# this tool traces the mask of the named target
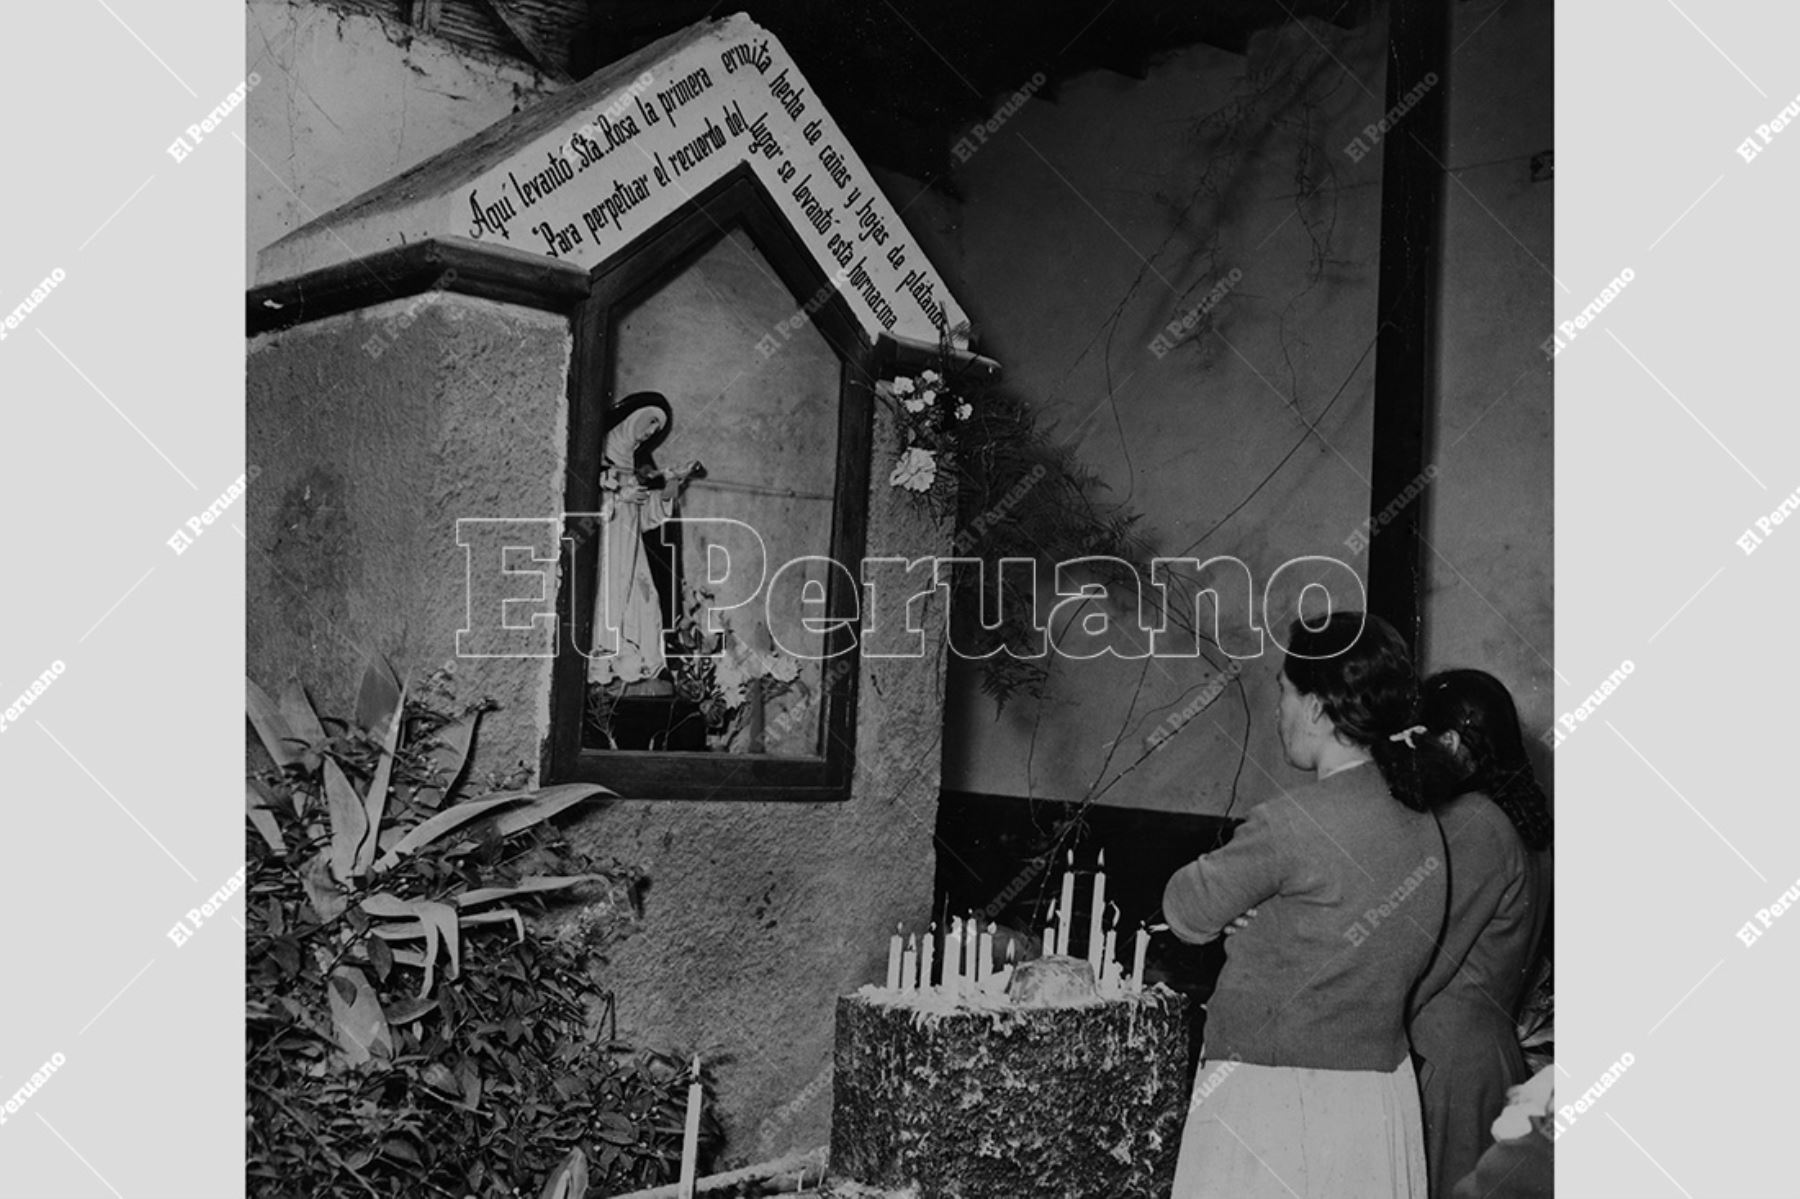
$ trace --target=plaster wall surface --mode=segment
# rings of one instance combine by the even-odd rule
[[[263,471],[247,499],[247,661],[253,677],[269,689],[297,671],[323,713],[352,712],[362,663],[371,651],[386,655],[402,678],[416,681],[456,658],[456,631],[466,626],[468,554],[456,541],[455,520],[465,517],[554,517],[562,511],[567,419],[568,322],[560,317],[442,293],[427,293],[258,338],[250,347],[247,391],[247,455]],[[491,697],[501,707],[482,721],[478,768],[502,770],[522,761],[535,771],[549,691],[549,661],[541,659],[468,659],[454,662],[461,698]]]
[[[1301,554],[1333,554],[1366,578],[1367,553],[1348,542],[1367,518],[1379,255],[1381,142],[1367,131],[1385,112],[1384,23],[1380,18],[1355,31],[1315,24],[1258,34],[1245,57],[1201,47],[1169,55],[1142,81],[1092,73],[1026,105],[961,168],[961,203],[923,197],[906,214],[972,312],[979,342],[1112,489],[1102,496],[1140,511],[1159,555],[1235,555],[1249,566],[1259,593],[1278,565]],[[1455,5],[1447,87],[1450,131],[1439,336],[1440,401],[1427,457],[1441,472],[1426,511],[1429,566],[1424,667],[1481,666],[1514,689],[1529,736],[1552,722],[1551,369],[1537,348],[1551,325],[1552,184],[1529,181],[1529,156],[1552,146],[1548,3]],[[1208,705],[1191,707],[1217,685],[1223,661],[1056,661],[1043,702],[1021,698],[998,713],[961,663],[952,670],[945,785],[974,792],[1079,800],[1131,770],[1100,802],[1233,816],[1301,775],[1284,764],[1274,727],[1278,647],[1273,643]],[[1184,322],[1234,268],[1243,273],[1196,322]],[[1165,354],[1150,348],[1171,320],[1192,325]],[[1295,589],[1278,587],[1269,622],[1279,631]]]
[[[262,79],[247,97],[244,138],[252,154],[246,164],[246,277],[256,278],[256,252],[310,220],[552,92],[559,86],[525,65],[487,57],[369,14],[305,0],[256,0],[247,6],[247,62]]]

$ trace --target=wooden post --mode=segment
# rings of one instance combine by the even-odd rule
[[[1428,419],[1438,392],[1435,361],[1443,214],[1448,12],[1447,0],[1420,0],[1390,6],[1386,101],[1389,115],[1402,107],[1404,99],[1416,91],[1416,98],[1395,121],[1383,144],[1377,351],[1375,384],[1368,576],[1369,609],[1392,623],[1418,656],[1422,641],[1421,601],[1426,567],[1422,536],[1429,485],[1425,478]],[[1410,489],[1417,493],[1410,501],[1400,498]]]

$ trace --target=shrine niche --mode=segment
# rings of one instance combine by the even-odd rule
[[[459,639],[486,621],[505,645],[457,655],[464,664],[518,657],[537,682],[495,664],[515,701],[532,691],[534,757],[543,782],[598,781],[628,797],[823,801],[849,799],[863,673],[856,630],[871,503],[893,466],[876,443],[877,381],[970,353],[968,318],[779,41],[741,14],[674,33],[396,177],[265,249],[251,306],[251,329],[278,330],[416,294],[469,297],[567,318],[567,367],[562,412],[546,423],[541,393],[495,409],[494,425],[527,421],[506,452],[550,444],[557,504],[463,503],[441,518],[517,523],[516,541],[468,552],[469,598]],[[430,334],[385,334],[383,366],[422,348]],[[463,306],[412,299],[405,310],[459,320]],[[519,575],[541,581],[516,592],[485,584]],[[498,481],[474,490],[493,498],[519,490]],[[486,462],[462,468],[468,480],[490,476]],[[529,542],[528,570],[509,556]]]
[[[574,398],[569,503],[570,521],[575,549],[563,576],[573,648],[586,647],[578,749],[556,748],[574,774],[586,763],[612,777],[637,768],[681,786],[706,766],[673,755],[720,754],[766,759],[762,769],[824,768],[829,747],[826,715],[852,699],[846,687],[856,653],[850,637],[829,637],[801,614],[810,595],[815,611],[855,612],[856,597],[828,562],[858,560],[862,504],[840,504],[840,481],[865,488],[869,421],[846,418],[843,405],[868,406],[867,396],[845,395],[846,363],[810,320],[793,319],[801,306],[751,229],[767,226],[768,213],[748,181],[736,181],[690,223],[694,244],[671,256],[659,248],[597,285],[587,326],[599,387]],[[730,604],[708,584],[721,554],[733,573],[765,580],[748,601]],[[758,341],[778,326],[788,333],[778,352],[758,351]],[[555,696],[559,717],[570,702],[569,669],[563,668]],[[842,728],[834,734],[850,749],[854,734]],[[618,755],[651,754],[643,763]]]

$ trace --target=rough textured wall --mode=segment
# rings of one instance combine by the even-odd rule
[[[306,0],[258,0],[247,5],[247,64],[262,80],[247,96],[245,138],[253,157],[247,161],[246,251],[248,277],[256,278],[256,252],[309,220],[511,114],[557,86],[523,64],[490,59],[365,13]]]
[[[298,670],[326,712],[348,712],[364,651],[378,647],[403,675],[430,670],[455,655],[454,633],[464,622],[464,552],[454,544],[453,518],[561,512],[566,438],[567,325],[562,319],[455,296],[398,302],[257,339],[249,358],[249,459],[264,471],[248,496],[248,663],[265,687]],[[622,1035],[636,1044],[701,1052],[717,1079],[731,1157],[740,1162],[825,1143],[834,999],[882,975],[888,932],[901,920],[919,928],[929,909],[943,704],[942,609],[925,605],[926,657],[862,664],[854,797],[842,804],[620,802],[592,812],[575,829],[589,848],[643,868],[649,876],[642,917],[621,942],[594,945],[608,957]],[[483,721],[475,769],[479,775],[522,759],[537,764],[548,700],[547,660],[461,660],[457,689],[467,699],[489,694],[503,705]],[[886,481],[895,433],[884,411],[877,423],[868,537],[869,551],[913,558],[942,550],[949,533]],[[384,341],[379,358],[364,350],[371,336]],[[393,331],[408,307],[415,309],[410,326]]]
[[[1298,554],[1334,554],[1364,574],[1368,557],[1345,543],[1367,516],[1379,253],[1381,145],[1363,132],[1383,115],[1385,26],[1380,17],[1356,31],[1315,24],[1259,34],[1244,57],[1202,47],[1170,55],[1143,82],[1096,72],[1028,103],[961,168],[961,204],[922,197],[905,215],[973,313],[981,342],[1112,489],[1143,514],[1159,553],[1235,554],[1249,565],[1259,591],[1277,565]],[[1518,693],[1529,732],[1546,726],[1551,711],[1550,372],[1535,348],[1551,324],[1551,253],[1551,185],[1528,183],[1528,155],[1552,145],[1548,2],[1455,5],[1449,87],[1452,137],[1441,326],[1442,403],[1432,458],[1443,471],[1427,534],[1444,556],[1431,560],[1426,666],[1478,665],[1497,672]],[[1237,776],[1238,808],[1300,777],[1283,763],[1274,728],[1276,654],[1245,663],[1245,700],[1234,686],[1184,725],[1178,717],[1218,676],[1193,662],[1058,661],[1044,703],[1014,702],[998,717],[964,670],[952,671],[946,785],[970,791],[1076,799],[1145,758],[1102,802],[1208,813],[1224,812]],[[1243,274],[1166,355],[1149,348],[1168,323],[1194,311],[1234,267]],[[1259,95],[1232,142],[1233,105]],[[1283,102],[1284,77],[1305,81],[1301,101]],[[1180,730],[1147,759],[1148,737]],[[1247,698],[1250,736],[1240,778]]]
[[[247,495],[247,661],[252,676],[269,688],[297,670],[323,712],[351,713],[363,658],[371,649],[386,654],[402,677],[420,678],[456,655],[455,632],[466,624],[466,551],[456,544],[454,521],[461,517],[554,516],[562,511],[567,429],[568,323],[565,318],[458,296],[428,293],[263,337],[252,343],[248,363],[247,460],[263,470]],[[536,769],[549,688],[547,659],[467,659],[457,663],[458,693],[471,699],[489,695],[502,706],[481,724],[478,769],[503,768],[521,759]]]

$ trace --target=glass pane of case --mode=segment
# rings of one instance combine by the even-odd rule
[[[601,466],[603,548],[595,597],[593,648],[614,651],[590,656],[582,743],[585,748],[820,756],[825,605],[837,473],[839,360],[747,235],[735,228],[687,266],[615,311],[611,334],[613,385]],[[701,604],[734,605],[716,616],[717,634],[705,628]]]

